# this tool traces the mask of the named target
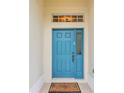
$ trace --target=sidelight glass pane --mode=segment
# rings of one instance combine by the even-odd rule
[[[76,52],[79,56],[80,55],[82,54],[81,49],[82,51],[81,47],[82,49],[82,32],[76,32]]]

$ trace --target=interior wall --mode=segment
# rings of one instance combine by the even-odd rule
[[[30,69],[29,67],[29,84],[30,82],[29,87],[31,88],[33,86],[43,73],[43,37],[44,25],[43,21],[44,23],[44,19],[43,16],[44,18],[43,11],[44,9],[43,0],[30,0],[29,6],[30,4],[29,17],[29,30],[30,28],[29,32],[30,30],[29,35],[29,52],[30,50],[29,57],[29,63],[30,61],[29,65]]]
[[[84,81],[87,81],[88,67],[88,28],[87,30],[88,26],[88,21],[87,17],[88,19],[87,10],[88,12],[87,4],[87,0],[45,0],[45,19],[44,24],[45,24],[44,41],[44,64],[45,82],[51,82],[52,78],[52,28],[81,28],[83,27],[85,29],[84,34],[85,41],[83,42],[85,43],[84,46]],[[83,23],[53,23],[52,20],[52,14],[57,14],[55,13],[64,14],[68,14],[83,13],[85,18],[85,22]]]
[[[88,14],[89,18],[88,17],[89,21],[88,23],[89,25],[88,24],[89,36],[89,73],[92,77],[93,75],[94,61],[94,4],[93,0],[89,0],[89,6],[88,4],[89,8]]]
[[[94,65],[94,0],[89,0],[88,5],[88,24],[89,38],[89,67],[88,78],[88,82],[92,89],[93,89],[94,85],[94,71],[93,73]]]

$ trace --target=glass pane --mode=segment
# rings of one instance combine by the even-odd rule
[[[73,16],[71,17],[76,19],[77,17],[78,16]]]
[[[72,21],[73,22],[77,22],[77,19],[73,18]]]
[[[82,33],[80,32],[76,32],[76,53],[80,55],[82,54],[81,50],[83,49],[81,49],[82,45]]]
[[[53,19],[53,22],[58,22],[58,19]]]
[[[67,22],[72,22],[72,16],[65,16],[66,23]]]
[[[78,19],[78,22],[83,22],[83,19]]]
[[[64,22],[64,16],[59,16],[59,22]]]
[[[79,16],[77,17],[79,18],[83,18],[83,16],[81,15]]]
[[[58,16],[53,16],[53,18],[58,18]]]

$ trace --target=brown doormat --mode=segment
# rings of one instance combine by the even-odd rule
[[[49,88],[49,93],[81,93],[81,91],[79,87],[78,83],[51,83],[50,90]]]

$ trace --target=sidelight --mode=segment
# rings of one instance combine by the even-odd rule
[[[82,32],[76,32],[76,53],[80,55],[82,54],[81,52],[82,48],[81,50],[82,44]]]

